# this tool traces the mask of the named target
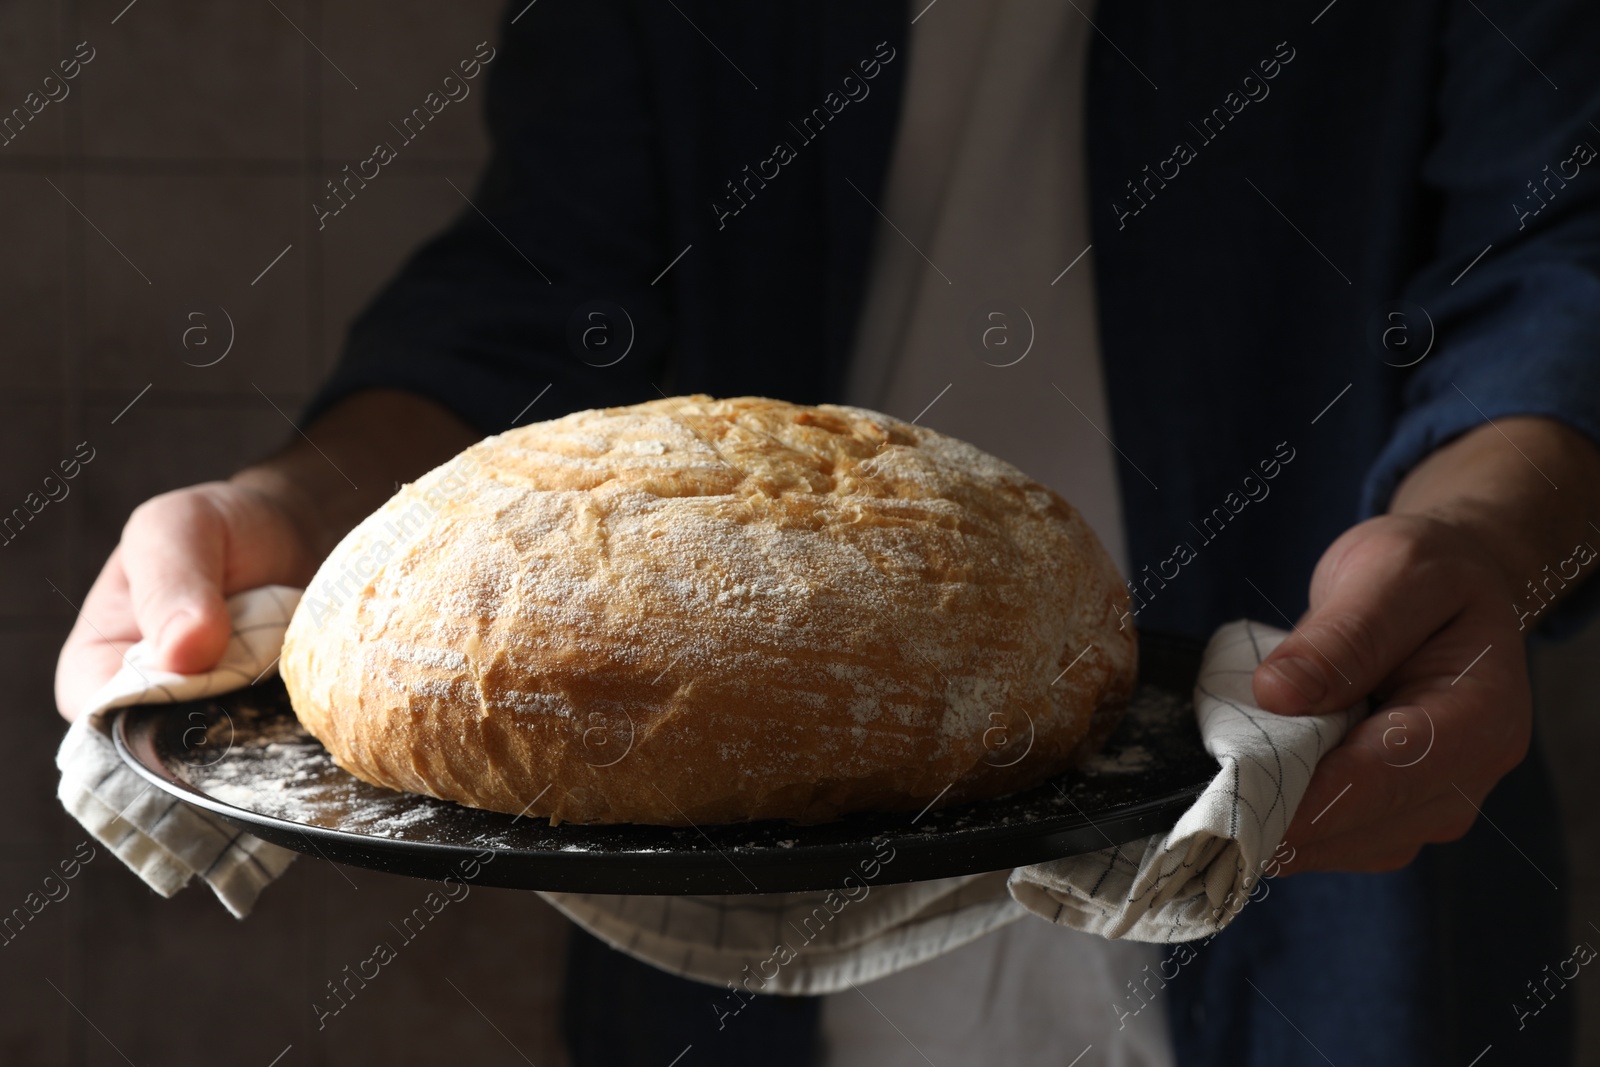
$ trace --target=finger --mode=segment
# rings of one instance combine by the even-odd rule
[[[124,529],[120,550],[133,614],[140,635],[155,644],[157,666],[181,673],[197,673],[213,666],[224,651],[229,634],[229,621],[223,597],[222,582],[229,536],[223,515],[206,494],[181,491],[154,498],[137,508]]]
[[[1476,820],[1480,801],[1472,799],[1465,793],[1453,791],[1430,800],[1392,820],[1318,841],[1295,844],[1292,859],[1280,865],[1284,873],[1293,874],[1319,870],[1378,872],[1395,870],[1410,863],[1424,844],[1454,841],[1468,832]]]
[[[1377,688],[1399,663],[1458,612],[1465,600],[1459,564],[1436,542],[1444,535],[1416,525],[1393,523],[1392,518],[1383,526],[1360,525],[1339,539],[1324,556],[1313,579],[1310,611],[1292,633],[1259,666],[1253,678],[1254,697],[1261,708],[1283,714],[1327,713],[1341,710]]]
[[[1422,845],[1418,843],[1397,843],[1385,849],[1373,845],[1368,839],[1353,837],[1315,847],[1308,847],[1291,862],[1282,864],[1280,870],[1281,875],[1290,876],[1321,871],[1351,873],[1386,873],[1402,869],[1412,863],[1421,852]]]
[[[1447,767],[1460,766],[1457,755],[1461,739],[1460,716],[1445,697],[1433,700],[1434,709],[1415,703],[1387,706],[1353,726],[1345,739],[1320,761],[1286,835],[1300,846],[1310,846],[1353,832],[1371,832],[1373,828],[1391,825],[1406,812],[1439,796],[1451,787],[1441,776]],[[1441,721],[1451,726],[1451,738],[1441,737]]]
[[[1503,657],[1508,663],[1474,667],[1485,675],[1477,687],[1462,678],[1459,686],[1405,685],[1396,696],[1397,703],[1386,705],[1353,727],[1343,742],[1321,759],[1286,836],[1307,847],[1354,832],[1370,833],[1403,825],[1412,813],[1442,798],[1451,804],[1481,801],[1495,782],[1524,757],[1529,740],[1526,715],[1513,705],[1526,698],[1496,675],[1516,671],[1520,646]]]
[[[85,598],[59,656],[55,676],[55,692],[58,711],[69,721],[74,720],[86,705],[89,697],[120,668],[125,651],[139,638],[130,606],[126,579],[118,551],[114,551]]]

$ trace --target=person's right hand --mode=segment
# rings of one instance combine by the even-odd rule
[[[136,508],[124,527],[120,541],[91,588],[59,658],[54,681],[58,711],[70,721],[83,711],[89,697],[120,668],[125,651],[142,638],[149,637],[157,644],[158,666],[182,673],[201,672],[216,663],[226,646],[230,629],[224,598],[232,593],[267,584],[305,585],[318,562],[306,529],[286,505],[263,490],[229,482],[210,482],[162,494]]]

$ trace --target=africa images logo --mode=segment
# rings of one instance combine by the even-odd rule
[[[318,573],[321,580],[314,591],[308,588],[302,604],[314,626],[320,627],[342,607],[348,598],[354,598],[378,573],[378,569],[426,529],[430,520],[466,490],[472,477],[482,468],[479,460],[468,452],[457,457],[437,472],[440,476],[424,489],[419,489],[397,513],[377,522],[381,511],[357,529],[366,536],[357,536],[343,553],[344,563],[337,572],[330,569],[333,562],[331,558]]]

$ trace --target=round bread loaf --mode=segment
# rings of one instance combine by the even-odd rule
[[[487,438],[401,490],[344,538],[313,579],[288,628],[280,667],[299,718],[344,768],[368,782],[488,809],[579,822],[696,825],[768,818],[815,822],[862,810],[909,810],[1012,792],[1060,771],[1110,732],[1136,681],[1136,641],[1116,568],[1075,509],[1008,464],[953,438],[864,409],[691,396],[571,415]]]

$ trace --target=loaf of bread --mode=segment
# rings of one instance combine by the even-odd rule
[[[299,718],[345,769],[368,782],[492,810],[587,823],[707,824],[773,818],[815,823],[862,810],[907,811],[1007,793],[1057,773],[1110,732],[1136,681],[1136,642],[1116,568],[1075,509],[1008,464],[953,438],[864,409],[691,396],[571,415],[487,438],[401,490],[342,540],[312,581],[288,629],[280,667]]]

